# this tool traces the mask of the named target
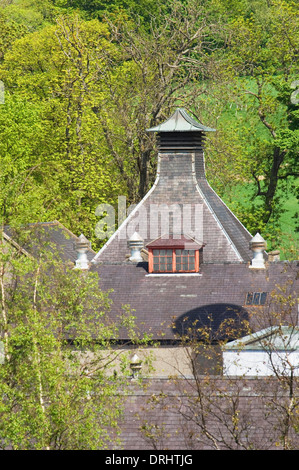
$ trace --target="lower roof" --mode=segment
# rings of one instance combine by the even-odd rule
[[[136,327],[141,334],[150,334],[154,340],[171,341],[176,339],[187,319],[198,320],[200,325],[212,324],[215,332],[223,320],[229,316],[236,318],[246,315],[252,307],[246,305],[246,299],[248,292],[272,292],[279,285],[290,283],[289,289],[294,291],[295,298],[299,282],[296,278],[293,264],[287,270],[284,262],[270,263],[266,269],[256,270],[249,269],[248,264],[202,264],[200,273],[186,274],[148,274],[146,262],[135,265],[128,262],[120,264],[96,264],[91,269],[99,273],[99,287],[105,291],[112,289],[110,296],[113,302],[111,313],[111,318],[115,320],[122,310],[123,305],[129,305],[136,320]],[[129,338],[127,331],[123,328],[118,339],[125,340]]]
[[[17,229],[7,226],[4,229],[4,236],[6,240],[16,247],[19,247],[23,253],[34,256],[44,250],[45,251],[58,255],[61,260],[65,262],[75,263],[77,256],[77,252],[74,244],[80,239],[57,220],[49,222],[42,222],[29,224],[21,229]],[[90,247],[87,252],[87,257],[90,262],[96,254]]]

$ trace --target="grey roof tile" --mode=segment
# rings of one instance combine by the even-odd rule
[[[123,304],[128,304],[133,310],[138,330],[142,333],[152,334],[155,340],[163,340],[174,341],[177,333],[181,332],[180,325],[184,318],[197,319],[203,324],[207,321],[208,312],[213,318],[214,332],[227,314],[237,319],[236,312],[244,315],[251,310],[245,304],[247,292],[272,292],[279,285],[285,285],[291,276],[295,283],[289,290],[296,296],[298,291],[299,279],[295,280],[296,267],[294,262],[287,270],[284,262],[270,264],[263,272],[250,270],[246,264],[210,264],[202,265],[200,275],[196,276],[165,275],[153,276],[147,274],[147,262],[136,265],[125,263],[118,265],[106,263],[94,265],[91,270],[99,272],[99,287],[105,291],[114,289],[110,296],[113,302],[111,310],[111,318],[116,318],[121,310]],[[128,332],[122,329],[118,338],[124,340],[128,339]]]
[[[54,221],[52,222],[42,222],[34,224],[30,224],[21,230],[17,230],[7,226],[4,228],[4,232],[9,240],[11,239],[16,242],[26,251],[34,256],[43,250],[58,254],[63,261],[75,262],[77,258],[77,253],[75,248],[75,244],[80,238],[76,236],[58,221]],[[87,253],[87,257],[90,262],[94,258],[95,252],[90,248]]]

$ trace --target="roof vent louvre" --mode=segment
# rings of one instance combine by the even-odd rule
[[[253,252],[253,258],[251,262],[250,268],[261,269],[265,269],[264,251],[265,251],[267,245],[266,242],[258,232],[251,240],[249,244],[250,248]]]
[[[141,251],[144,246],[144,241],[140,235],[136,232],[134,232],[134,233],[131,237],[128,242],[128,245],[131,251],[131,255],[129,259],[132,262],[138,263],[143,261],[143,259],[141,255]]]
[[[87,251],[90,249],[91,245],[87,238],[82,234],[78,237],[78,239],[75,243],[75,249],[77,252],[77,259],[75,263],[75,269],[89,269],[89,262],[87,256]]]

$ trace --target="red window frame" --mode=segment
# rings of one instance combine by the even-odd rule
[[[172,247],[166,246],[168,247],[158,247],[160,248],[150,247],[148,248],[149,254],[149,273],[190,273],[199,272],[199,249],[185,250],[184,248]],[[188,261],[188,269],[177,269],[176,259],[178,255],[176,251],[186,251],[189,253],[181,253],[181,257]],[[192,262],[193,268],[189,269],[190,260],[192,257]],[[165,269],[160,269],[161,265],[165,265]],[[169,259],[171,259],[171,269],[170,264]],[[157,264],[159,265],[158,269],[156,268]],[[159,262],[157,263],[157,256]],[[181,263],[181,267],[182,265],[185,263]]]

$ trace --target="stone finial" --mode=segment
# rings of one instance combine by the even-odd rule
[[[268,253],[268,261],[272,263],[274,263],[280,261],[280,251],[278,250],[274,250]]]
[[[141,255],[141,249],[142,249],[144,245],[144,241],[140,235],[136,232],[134,232],[134,233],[131,237],[128,242],[128,245],[131,250],[131,255],[129,259],[130,261],[135,262],[142,262],[143,260],[142,256]]]
[[[264,252],[267,246],[266,242],[263,238],[258,232],[251,240],[249,244],[250,248],[251,249],[253,253],[253,257],[251,263],[250,268],[260,269],[264,269],[265,267]]]
[[[90,248],[91,245],[87,238],[82,234],[78,237],[78,239],[75,243],[75,249],[77,252],[77,259],[75,264],[75,268],[78,269],[89,269],[89,264],[87,256],[87,252]]]
[[[138,376],[140,371],[142,367],[142,362],[138,356],[137,354],[134,354],[132,358],[130,363],[130,367],[132,371],[132,374],[133,378],[139,377]]]

